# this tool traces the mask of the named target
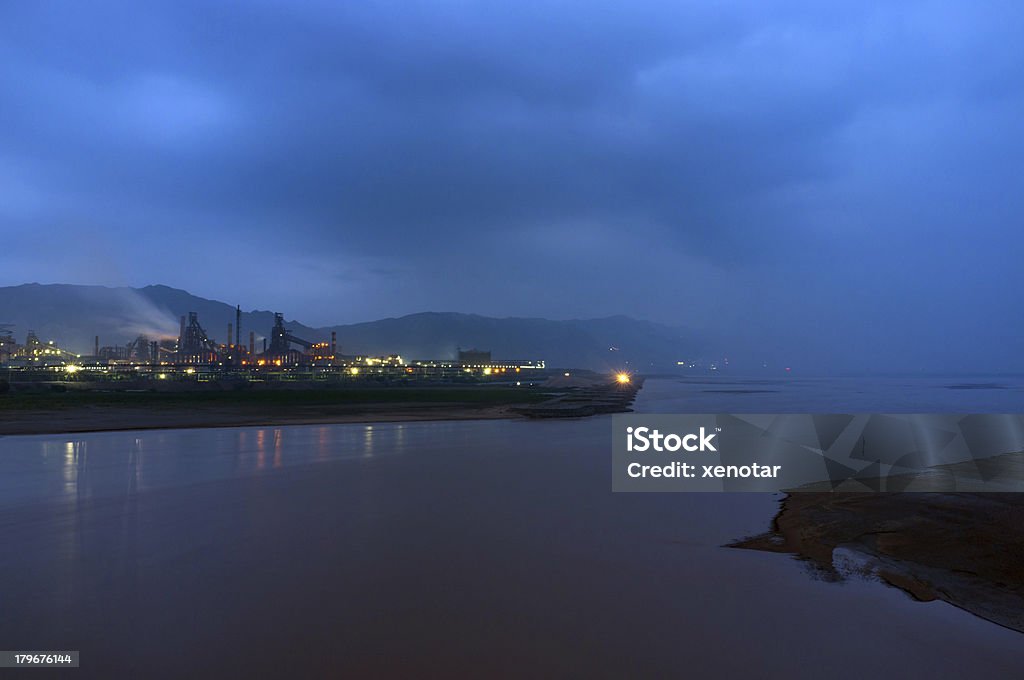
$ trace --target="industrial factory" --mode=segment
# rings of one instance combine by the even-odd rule
[[[97,380],[138,379],[206,381],[232,378],[246,380],[341,380],[492,379],[504,377],[513,380],[524,371],[535,372],[546,368],[542,360],[492,360],[490,351],[459,349],[457,358],[408,360],[398,355],[378,356],[346,355],[340,353],[335,332],[331,332],[329,340],[313,341],[299,337],[287,328],[282,314],[275,312],[273,326],[257,347],[257,330],[247,330],[247,342],[243,342],[240,308],[236,308],[235,321],[227,326],[226,343],[212,341],[195,311],[181,317],[178,337],[157,339],[141,335],[125,345],[101,346],[99,335],[95,337],[92,355],[77,354],[50,341],[41,340],[34,331],[28,331],[24,345],[16,343],[11,325],[0,324],[0,366],[11,375],[16,371],[21,379],[53,379],[56,372],[61,380]]]

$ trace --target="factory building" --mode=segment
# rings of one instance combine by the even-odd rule
[[[9,326],[0,325],[0,365],[29,371],[40,368],[76,375],[74,379],[167,379],[214,380],[224,377],[248,380],[317,379],[401,381],[418,380],[469,380],[531,369],[544,369],[544,361],[494,360],[489,350],[458,350],[458,359],[408,361],[398,354],[378,356],[345,356],[340,354],[336,334],[331,332],[329,340],[311,341],[301,337],[287,327],[282,313],[275,313],[273,325],[263,340],[261,353],[256,348],[256,332],[249,329],[248,346],[242,344],[241,309],[236,307],[235,322],[227,324],[227,342],[218,343],[207,333],[195,311],[181,317],[178,338],[152,339],[143,334],[124,345],[101,345],[99,336],[94,337],[92,355],[85,357],[67,351],[50,342],[44,342],[30,330],[24,345],[16,345]]]
[[[11,326],[8,324],[0,324],[0,364],[8,363],[16,353],[19,347],[14,338],[11,331]]]
[[[491,363],[491,351],[487,351],[475,349],[462,350],[460,347],[458,350],[458,362],[462,365],[468,367],[482,367]]]
[[[14,341],[13,336],[8,329],[10,325],[0,326],[0,362],[10,367],[22,367],[33,368],[57,366],[62,366],[66,363],[76,360],[79,356],[58,346],[54,341],[42,342],[34,331],[28,331],[24,345],[19,345]]]
[[[544,361],[530,360],[492,360],[492,351],[475,349],[465,350],[460,349],[458,351],[458,363],[461,368],[471,371],[478,370],[487,372],[512,370],[517,371],[528,369],[545,369]]]

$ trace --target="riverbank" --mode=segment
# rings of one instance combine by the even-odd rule
[[[166,391],[136,390],[111,390],[21,391],[0,395],[0,435],[50,434],[134,430],[386,422],[471,420],[545,417],[554,408],[561,417],[578,417],[627,410],[639,386],[627,388],[591,378],[587,386],[438,385],[426,387],[359,387],[337,388],[280,384],[261,388],[206,385],[195,389]]]
[[[461,420],[522,417],[511,409],[551,399],[551,393],[533,388],[440,386],[425,388],[282,389],[237,391],[213,390],[174,392],[76,391],[72,392],[11,394],[0,397],[0,435],[46,434],[130,430],[255,426],[432,420]]]
[[[569,391],[542,402],[520,407],[512,407],[515,413],[531,418],[576,418],[604,414],[629,412],[638,392],[642,388],[643,378],[627,378],[622,382],[609,382],[605,379],[581,381]]]
[[[828,580],[844,580],[851,572],[876,578],[903,590],[919,601],[941,600],[1012,630],[1024,632],[1024,495],[1007,493],[835,493],[797,492],[783,498],[771,532],[735,543],[733,547],[794,554],[807,561]]]

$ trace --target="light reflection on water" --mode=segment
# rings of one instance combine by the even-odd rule
[[[266,429],[259,429],[256,434],[257,438],[257,450],[256,467],[261,470],[265,464],[266,448],[265,450]]]
[[[380,456],[427,455],[451,446],[491,450],[495,441],[508,441],[510,446],[530,430],[531,423],[516,421],[473,421],[320,425],[92,433],[73,435],[43,435],[0,438],[0,506],[40,500],[76,501],[94,498],[126,496],[157,488],[257,474],[268,474],[294,466],[345,460],[371,462]],[[579,428],[582,423],[568,424],[570,430]]]
[[[273,466],[275,469],[281,467],[282,463],[282,433],[281,429],[274,429],[274,447]]]
[[[85,444],[70,441],[65,444],[65,459],[63,467],[63,477],[65,492],[66,494],[77,493],[78,477],[78,459],[76,450],[78,446],[85,446]]]
[[[374,426],[371,424],[364,426],[363,449],[363,458],[371,458],[374,454],[373,447],[374,449]]]

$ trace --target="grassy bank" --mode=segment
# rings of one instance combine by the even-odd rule
[[[520,417],[513,409],[550,399],[550,393],[536,388],[485,386],[388,387],[286,388],[222,389],[200,389],[188,391],[121,391],[13,392],[0,395],[0,435],[45,434],[121,430],[398,421],[409,420],[452,420]]]
[[[226,390],[201,390],[166,392],[142,391],[105,391],[93,390],[58,392],[16,392],[0,395],[0,411],[61,410],[89,407],[148,408],[201,408],[205,406],[247,406],[285,409],[306,406],[387,404],[428,404],[451,403],[483,406],[537,403],[551,397],[549,393],[535,388],[441,386],[433,387],[339,388]]]

